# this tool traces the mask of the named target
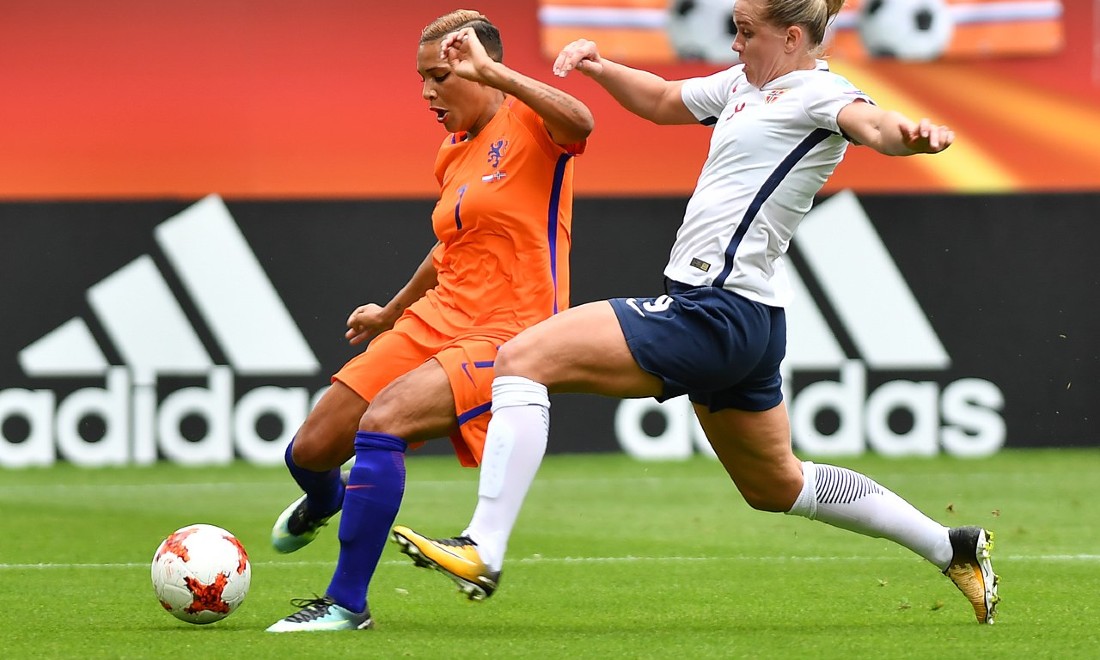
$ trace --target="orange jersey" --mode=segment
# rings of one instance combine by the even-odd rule
[[[512,335],[568,307],[573,185],[573,156],[583,153],[584,144],[561,146],[552,141],[540,116],[520,101],[508,96],[496,114],[478,135],[469,139],[465,133],[447,136],[437,155],[435,173],[442,190],[432,215],[433,230],[440,243],[432,256],[439,284],[408,309],[444,334],[457,337],[470,333]]]
[[[572,204],[572,157],[584,151],[584,143],[562,147],[552,142],[540,117],[520,101],[508,98],[482,132],[470,140],[463,134],[449,135],[440,149],[434,169],[442,190],[431,220],[440,244],[432,255],[439,284],[405,310],[392,329],[382,333],[334,376],[369,403],[388,383],[433,358],[446,372],[454,398],[457,427],[450,435],[460,462],[471,467],[480,463],[491,407],[493,367],[498,347],[520,331],[568,307]]]

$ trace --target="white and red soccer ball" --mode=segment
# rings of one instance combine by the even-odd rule
[[[157,549],[152,562],[151,577],[156,595],[164,609],[181,620],[197,624],[211,623],[225,618],[239,607],[250,589],[251,568],[245,548],[234,535],[220,527],[204,524],[194,524],[179,529],[167,537]]]

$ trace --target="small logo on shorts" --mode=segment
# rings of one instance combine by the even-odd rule
[[[701,260],[697,258],[692,258],[690,264],[691,266],[696,268],[704,272],[709,272],[711,265],[707,262]]]
[[[647,311],[653,313],[663,313],[671,306],[673,299],[667,295],[662,295],[653,299],[642,302],[640,306],[637,299],[632,297],[625,299],[625,303],[645,319]]]

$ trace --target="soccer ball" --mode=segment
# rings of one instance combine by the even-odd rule
[[[236,610],[243,601],[250,587],[251,568],[245,548],[234,535],[222,528],[205,524],[193,524],[175,531],[158,546],[152,562],[151,577],[156,595],[164,609],[176,617],[189,623],[206,624],[221,620]]]
[[[731,64],[739,62],[739,55],[731,49],[736,32],[732,16],[734,0],[671,0],[668,11],[667,32],[670,42],[678,57],[684,60],[701,60],[709,62]]]
[[[951,39],[954,29],[953,17],[945,0],[866,0],[859,11],[858,30],[864,47],[872,57],[890,57],[904,60],[925,61],[937,58],[943,54]]]

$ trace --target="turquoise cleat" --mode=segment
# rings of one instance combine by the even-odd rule
[[[280,514],[272,529],[271,540],[274,549],[281,553],[292,553],[311,543],[335,513],[321,518],[311,518],[308,514],[306,503],[307,495],[303,495],[289,506]]]
[[[297,612],[269,626],[265,631],[278,633],[289,632],[307,632],[353,630],[362,630],[374,628],[374,623],[368,609],[362,613],[355,613],[337,604],[328,597],[309,599],[296,599],[291,601],[293,606],[302,608]]]

